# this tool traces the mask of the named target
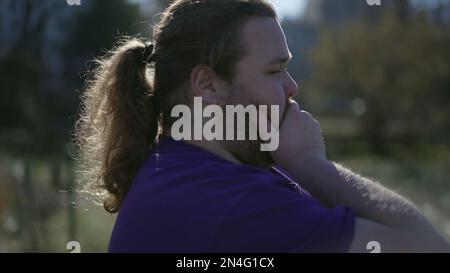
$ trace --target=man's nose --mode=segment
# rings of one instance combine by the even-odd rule
[[[285,87],[285,91],[288,98],[292,98],[296,96],[297,95],[299,91],[297,83],[294,80],[288,72],[287,77],[288,75],[287,80]]]

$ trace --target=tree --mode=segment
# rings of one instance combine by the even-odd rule
[[[19,151],[19,153],[35,151],[46,144],[48,128],[46,123],[47,117],[41,94],[45,85],[47,69],[45,62],[45,40],[49,22],[52,18],[63,6],[62,2],[58,1],[38,2],[30,0],[7,0],[0,3],[1,11],[0,30],[2,43],[0,50],[0,72],[3,91],[0,95],[0,114],[1,137],[7,140],[7,143],[2,143],[7,149]]]
[[[145,25],[139,23],[141,19],[138,5],[125,0],[111,0],[107,2],[101,1],[86,1],[82,8],[77,11],[65,24],[65,34],[66,38],[61,47],[65,64],[65,73],[71,75],[72,83],[80,88],[84,80],[79,74],[87,69],[86,64],[106,51],[111,49],[119,36],[124,35],[137,35]]]
[[[343,96],[349,99],[360,97],[366,102],[367,110],[360,120],[361,131],[370,142],[375,152],[385,152],[385,137],[398,137],[413,140],[417,138],[442,136],[443,128],[448,128],[450,112],[448,106],[449,98],[448,89],[450,78],[450,54],[448,50],[450,41],[448,29],[434,24],[422,15],[412,18],[400,18],[392,12],[388,12],[374,25],[362,22],[351,23],[335,33],[323,31],[317,48],[313,51],[312,58],[316,71],[312,84],[313,91],[323,95],[330,92],[333,96]]]

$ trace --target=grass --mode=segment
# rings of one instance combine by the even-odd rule
[[[344,158],[337,160],[345,166],[362,175],[373,179],[379,182],[383,185],[397,192],[411,201],[419,207],[425,215],[446,238],[450,241],[450,183],[447,181],[450,176],[450,170],[449,165],[441,161],[403,161],[399,159],[394,159],[380,158],[371,156],[361,157]]]
[[[450,147],[444,146],[423,144],[415,147],[391,147],[395,152],[388,157],[380,157],[368,153],[367,145],[362,142],[352,147],[363,147],[359,153],[354,151],[347,153],[343,153],[339,149],[331,150],[330,159],[341,163],[345,166],[364,176],[369,177],[394,190],[414,202],[425,214],[430,221],[450,240]],[[29,219],[23,223],[25,232],[35,231],[38,238],[38,248],[34,251],[43,252],[70,252],[66,248],[67,241],[80,241],[82,252],[103,252],[107,251],[108,242],[115,219],[114,215],[107,214],[103,208],[78,195],[71,201],[68,195],[66,183],[60,183],[59,188],[55,190],[54,185],[50,182],[52,178],[51,165],[44,161],[35,160],[30,162],[32,166],[33,188],[35,192],[35,201],[38,205],[51,199],[50,205],[57,206],[49,216],[41,220],[34,216],[35,220]],[[7,232],[0,224],[0,252],[22,252],[30,239],[29,234],[20,234],[12,232]],[[15,161],[9,158],[0,158],[0,164],[10,168],[17,168],[16,164],[9,164]],[[66,180],[71,178],[70,169],[67,165],[62,168],[61,179]],[[12,206],[9,213],[14,216]],[[43,194],[42,198],[37,198],[39,194]],[[74,217],[68,217],[72,212]],[[28,202],[27,198],[21,201]]]

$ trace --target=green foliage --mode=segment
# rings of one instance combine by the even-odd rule
[[[328,95],[350,99],[362,98],[367,106],[367,110],[360,120],[362,133],[370,139],[375,149],[381,151],[383,139],[389,137],[405,137],[409,139],[424,137],[442,137],[444,133],[448,134],[450,111],[449,105],[450,99],[449,88],[450,84],[450,33],[447,28],[432,23],[424,16],[411,17],[405,20],[399,19],[394,13],[386,12],[377,23],[371,24],[361,21],[348,24],[337,32],[321,31],[319,45],[313,50],[312,60],[316,70],[312,85],[312,92],[322,96]]]
[[[140,13],[137,4],[132,4],[125,0],[111,0],[106,3],[99,1],[86,2],[86,7],[84,7],[72,18],[72,22],[68,27],[68,38],[65,44],[65,49],[69,56],[77,54],[88,54],[87,58],[95,56],[101,53],[101,49],[110,49],[120,35],[125,34],[135,34],[139,32],[139,28]]]
[[[29,0],[15,0],[2,3],[3,13],[9,15],[2,19],[2,55],[0,55],[0,71],[2,86],[0,97],[0,149],[4,152],[23,155],[32,155],[42,157],[54,156],[59,157],[66,156],[66,147],[70,140],[70,134],[73,124],[78,102],[76,90],[82,89],[84,79],[81,72],[86,71],[86,64],[107,49],[111,48],[119,34],[136,34],[144,24],[139,24],[140,14],[138,5],[125,0],[95,1],[84,1],[80,7],[70,7],[62,1],[50,1],[44,4]],[[10,30],[7,26],[14,27]]]

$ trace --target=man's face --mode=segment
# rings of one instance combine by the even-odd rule
[[[246,104],[263,105],[279,105],[280,109],[280,120],[285,110],[289,98],[295,96],[298,92],[298,87],[287,71],[287,65],[291,58],[291,55],[287,45],[284,33],[279,23],[275,19],[269,18],[258,18],[249,21],[244,28],[243,35],[243,44],[246,49],[246,54],[236,67],[236,76],[232,84],[240,87],[238,92],[234,92],[233,97],[234,102]]]
[[[232,84],[230,100],[227,104],[241,104],[245,105],[252,104],[257,106],[262,105],[279,105],[280,125],[286,109],[289,99],[298,93],[298,86],[288,73],[287,68],[288,63],[291,59],[291,55],[287,45],[284,33],[279,23],[274,18],[256,18],[247,22],[242,33],[243,45],[245,46],[246,54],[236,67],[236,76]],[[271,163],[267,154],[262,154],[259,150],[259,143],[255,143],[247,142],[246,149],[243,148],[242,142],[238,145],[229,145],[230,150],[240,159],[245,163],[254,163],[258,165],[265,165],[265,163]]]

